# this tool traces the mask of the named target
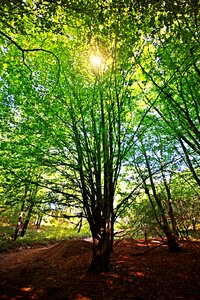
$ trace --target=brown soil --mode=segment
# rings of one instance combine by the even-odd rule
[[[162,246],[150,251],[144,255],[134,255],[145,251],[146,247],[144,243],[131,239],[121,241],[116,243],[114,249],[114,253],[112,257],[111,268],[110,272],[106,273],[85,275],[91,261],[91,243],[83,240],[74,240],[64,241],[47,247],[31,249],[24,249],[16,251],[6,252],[0,254],[0,299],[8,299],[12,300],[23,299],[76,300],[97,300],[148,299],[170,300],[179,299],[200,299],[200,242],[196,241],[188,241],[183,243],[183,251],[179,253],[169,253],[166,245]],[[157,246],[153,240],[149,247]]]

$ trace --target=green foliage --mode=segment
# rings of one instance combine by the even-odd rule
[[[199,5],[197,1],[90,1],[19,1],[2,2],[0,12],[2,22],[0,30],[0,157],[1,178],[0,191],[0,206],[7,210],[13,207],[13,216],[17,218],[15,212],[27,211],[33,203],[33,215],[47,213],[51,204],[57,205],[61,215],[63,204],[67,213],[75,213],[87,218],[90,224],[90,229],[99,237],[102,233],[102,223],[107,218],[114,222],[117,218],[132,215],[134,226],[156,228],[164,215],[168,221],[169,215],[168,209],[172,208],[179,228],[190,227],[194,218],[199,224],[199,216],[195,213],[199,197],[199,148],[200,121],[199,116],[199,36]],[[91,55],[98,55],[102,57],[102,65],[94,65],[90,60]],[[150,190],[151,207],[143,194],[145,188]],[[164,211],[158,207],[159,200]]]
[[[88,227],[85,225],[79,233],[75,227],[71,228],[65,224],[55,225],[43,225],[38,229],[34,227],[27,230],[25,237],[18,237],[17,241],[13,241],[11,237],[13,233],[13,226],[8,225],[4,226],[1,221],[0,232],[0,251],[8,250],[10,249],[25,248],[37,246],[46,245],[60,241],[68,239],[86,238],[91,236]]]

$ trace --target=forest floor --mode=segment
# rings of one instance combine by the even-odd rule
[[[111,263],[111,269],[109,273],[93,274],[87,275],[86,272],[89,266],[91,258],[91,242],[84,240],[71,240],[59,242],[48,246],[14,250],[0,253],[0,299],[4,299],[15,300],[19,299],[80,300],[116,300],[131,299],[146,300],[151,299],[168,300],[181,299],[192,300],[200,299],[200,241],[188,241],[182,242],[183,251],[179,253],[169,253],[166,245],[162,246],[150,251],[144,255],[137,255],[147,250],[146,246],[143,241],[138,241],[131,239],[116,242]],[[158,241],[153,240],[150,244],[150,247],[156,247]]]

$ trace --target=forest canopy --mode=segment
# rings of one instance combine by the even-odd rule
[[[122,1],[103,0],[99,1],[49,1],[16,0],[0,2],[0,24],[0,153],[1,182],[0,186],[2,214],[11,208],[19,214],[17,227],[14,234],[15,240],[21,230],[23,236],[32,215],[40,219],[53,205],[63,217],[77,217],[80,226],[83,220],[87,220],[93,240],[93,255],[90,270],[107,270],[109,266],[116,224],[122,224],[130,230],[147,230],[166,237],[170,251],[179,250],[178,238],[190,229],[196,230],[199,226],[200,144],[200,96],[199,81],[200,76],[199,5],[198,1]]]

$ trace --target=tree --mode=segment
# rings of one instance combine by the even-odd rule
[[[197,4],[193,5],[188,0],[185,7],[190,8],[189,14],[178,0],[170,9],[166,1],[134,3],[130,1],[105,1],[98,3],[91,1],[83,1],[66,3],[59,1],[50,5],[50,1],[30,1],[26,3],[20,1],[12,2],[1,10],[4,22],[0,31],[1,39],[4,43],[1,49],[3,66],[1,73],[1,121],[3,125],[2,134],[2,164],[10,163],[10,170],[16,166],[29,164],[52,170],[51,174],[59,174],[59,180],[44,177],[37,184],[47,187],[66,196],[66,205],[76,204],[88,221],[93,239],[93,255],[90,271],[104,271],[109,268],[110,254],[112,249],[115,218],[134,200],[139,188],[142,184],[148,189],[146,180],[139,171],[141,182],[126,193],[120,190],[119,178],[123,182],[124,169],[133,162],[133,152],[144,157],[137,168],[148,174],[155,203],[159,209],[159,217],[155,216],[168,237],[171,247],[176,246],[176,239],[173,234],[176,228],[172,207],[170,203],[171,192],[162,160],[156,160],[164,185],[164,189],[173,229],[169,225],[163,203],[159,197],[154,176],[154,169],[148,156],[148,141],[152,141],[153,148],[164,145],[145,133],[149,125],[147,118],[155,110],[153,121],[159,117],[165,121],[165,127],[173,130],[175,145],[177,139],[188,145],[197,155],[199,151],[199,128],[198,119],[199,105],[197,99],[199,92],[197,88],[199,67],[196,54],[199,50],[195,31],[191,30],[193,24],[198,29],[198,17],[195,11]],[[188,35],[191,39],[182,51],[185,42],[182,24],[188,25]],[[98,55],[96,66],[89,63],[91,55]],[[197,175],[194,163],[190,171]],[[178,12],[179,8],[184,17],[182,21]],[[12,157],[7,160],[5,153],[10,153]],[[14,13],[8,18],[8,12],[13,9]],[[10,25],[6,32],[5,21]],[[62,19],[61,26],[54,27]],[[182,148],[187,160],[188,154]],[[150,201],[153,196],[148,194]],[[85,13],[81,13],[85,7]]]
[[[76,74],[76,77],[65,77],[61,87],[62,94],[55,103],[51,104],[51,109],[54,114],[48,114],[48,123],[53,129],[53,136],[51,131],[48,136],[52,144],[54,139],[54,146],[58,151],[57,158],[54,163],[56,167],[61,173],[63,169],[67,187],[77,191],[80,196],[80,200],[84,213],[89,223],[93,239],[93,255],[91,265],[89,271],[104,271],[108,270],[110,261],[110,254],[112,250],[115,217],[114,202],[118,180],[123,162],[124,162],[134,138],[133,126],[137,125],[136,120],[130,118],[130,99],[126,90],[118,89],[119,83],[121,88],[124,82],[123,73],[118,68],[114,60],[110,66],[99,67],[93,71],[94,75],[89,74],[88,81],[83,80],[82,76]],[[64,85],[68,87],[67,90],[63,88]],[[127,118],[129,118],[129,126],[127,123]],[[62,140],[63,145],[59,146]],[[56,123],[57,127],[52,125]],[[64,135],[65,139],[61,139]],[[55,136],[57,140],[55,144]],[[128,201],[129,197],[125,200]]]
[[[140,55],[134,55],[134,62],[140,66],[144,78],[145,84],[140,82],[138,83],[144,95],[144,100],[148,105],[152,105],[161,118],[166,122],[167,126],[171,127],[180,139],[190,148],[199,155],[199,141],[200,137],[199,124],[199,88],[199,68],[198,64],[199,44],[199,40],[196,33],[199,31],[199,18],[198,11],[199,5],[195,0],[193,4],[189,1],[183,6],[179,0],[178,2],[172,4],[171,10],[168,6],[169,2],[164,4],[163,13],[160,10],[157,15],[153,17],[153,29],[148,32],[143,43],[141,43],[141,48]],[[153,5],[152,10],[156,9]]]
[[[200,198],[198,186],[195,181],[191,173],[187,167],[183,171],[179,172],[173,172],[171,180],[171,188],[174,200],[176,198],[175,205],[175,212],[178,229],[179,233],[182,238],[189,236],[189,229],[195,233],[197,224],[199,223],[199,196]]]
[[[149,115],[148,120],[152,125],[152,118],[154,122],[153,126],[149,125],[149,128],[145,130],[145,133],[138,138],[138,146],[135,150],[133,161],[135,168],[143,183],[143,187],[151,205],[154,216],[157,223],[167,238],[169,249],[171,251],[176,251],[180,249],[177,242],[178,234],[177,226],[174,211],[173,195],[171,191],[170,182],[169,178],[170,178],[172,170],[178,166],[179,159],[175,150],[176,139],[172,141],[172,136],[170,136],[168,131],[155,116],[151,117]]]

